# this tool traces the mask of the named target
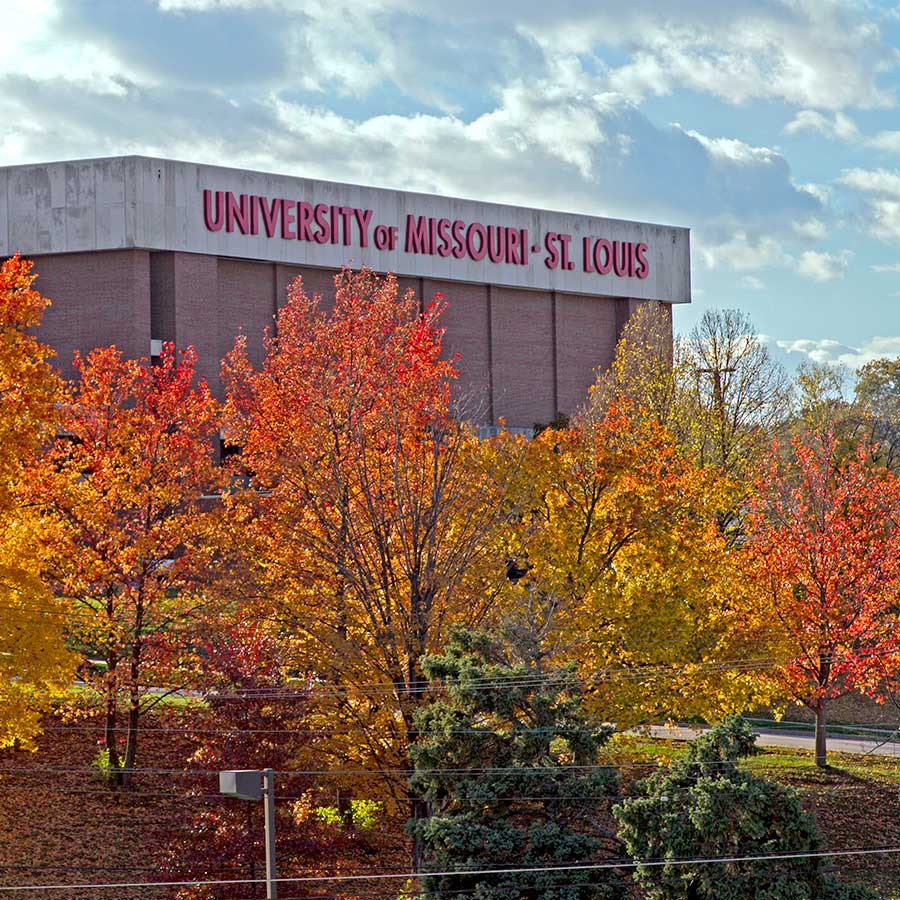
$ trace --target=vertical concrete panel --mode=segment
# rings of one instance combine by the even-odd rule
[[[66,207],[65,168],[58,166],[50,166],[48,171],[50,186],[50,202],[51,208],[50,233],[51,249],[66,248]]]
[[[460,375],[454,385],[454,397],[462,417],[477,424],[485,424],[491,421],[490,368],[491,353],[488,291],[485,285],[440,281],[424,279],[424,301],[429,304],[437,291],[443,293],[446,306],[441,322],[445,330],[443,345],[445,358],[451,358],[458,353],[460,358],[454,361]]]
[[[163,176],[165,165],[162,161],[139,160],[136,176],[142,205],[139,226],[144,239],[138,243],[153,247],[166,247],[166,211],[165,204],[166,186]]]
[[[96,246],[96,194],[94,184],[94,170],[92,162],[65,163],[66,227],[66,248],[74,250],[86,250]]]
[[[142,192],[138,177],[138,163],[135,157],[124,158],[125,218],[125,243],[129,246],[141,246],[143,233],[139,212]]]
[[[38,252],[51,252],[53,245],[53,216],[50,171],[47,167],[35,168],[33,175],[33,184],[35,208],[35,230],[36,248]]]
[[[235,335],[242,333],[246,335],[249,356],[254,365],[261,365],[264,356],[263,337],[265,329],[274,324],[275,274],[273,264],[218,258],[218,293],[219,338],[218,351],[220,358],[231,349]]]
[[[551,293],[492,287],[491,293],[491,331],[495,418],[504,418],[508,426],[525,427],[552,420],[556,413],[554,401],[554,351],[551,337],[553,326],[553,302]]]
[[[41,340],[51,345],[57,352],[56,363],[66,377],[72,377],[72,354],[76,349],[85,354],[95,347],[115,344],[128,358],[148,357],[150,346],[150,270],[149,253],[143,249],[39,256],[34,263],[38,276],[37,288],[54,302],[46,311],[38,333]]]
[[[31,169],[14,169],[9,172],[8,198],[9,204],[9,252],[14,253],[18,251],[31,252],[36,245],[36,235],[37,229],[35,191],[33,173]]]
[[[557,386],[558,408],[560,412],[570,416],[577,412],[586,399],[589,388],[596,378],[596,369],[605,370],[612,361],[616,340],[616,300],[567,294],[558,294],[556,306]]]
[[[125,161],[121,158],[97,160],[94,164],[94,182],[96,198],[96,240],[100,246],[126,246],[125,229]]]

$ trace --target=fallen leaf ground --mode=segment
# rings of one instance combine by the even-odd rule
[[[190,804],[220,803],[215,775],[191,775],[202,794],[185,799],[180,775],[142,771],[131,790],[111,790],[91,764],[97,750],[96,732],[53,721],[40,739],[37,753],[18,750],[0,752],[0,885],[141,882],[157,880],[168,840],[187,821]],[[827,848],[900,846],[900,759],[832,755],[832,768],[817,771],[808,751],[768,750],[747,763],[755,773],[793,786],[816,817]],[[834,869],[841,877],[871,884],[886,899],[900,898],[900,855],[835,858]],[[610,749],[616,762],[622,766],[625,785],[657,763],[665,763],[684,749],[676,742],[618,736]],[[118,890],[16,891],[1,894],[2,900],[163,900],[172,895],[158,888]],[[147,732],[143,737],[141,757],[159,769],[180,769],[193,748],[187,741],[168,733]],[[398,852],[377,861],[379,869],[404,869],[407,863]],[[223,872],[223,877],[246,877],[246,871]]]

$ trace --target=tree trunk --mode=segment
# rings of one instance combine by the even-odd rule
[[[820,694],[815,708],[816,717],[815,728],[815,747],[816,767],[827,768],[826,749],[827,736],[826,731],[826,701],[830,679],[833,649],[829,648],[820,649],[818,681]]]
[[[422,870],[423,866],[426,861],[424,848],[420,836],[415,832],[412,837],[411,846],[411,864],[413,872],[418,872]],[[428,818],[430,814],[429,804],[422,798],[415,796],[410,796],[410,819],[415,822]]]
[[[118,750],[117,715],[118,693],[117,672],[119,657],[116,649],[115,636],[112,625],[114,614],[114,598],[109,594],[106,599],[107,641],[105,657],[106,667],[105,681],[106,685],[105,742],[110,779],[113,784],[121,784],[121,774]]]
[[[139,600],[137,608],[135,624],[135,634],[131,649],[129,679],[129,709],[127,735],[122,784],[127,787],[132,779],[136,756],[136,746],[139,722],[140,704],[139,682],[142,647],[143,605]]]
[[[104,737],[110,775],[114,775],[110,782],[116,784],[121,783],[121,776],[118,752],[117,709],[116,660],[114,656],[108,656],[107,661],[106,684],[106,701]]]
[[[136,755],[136,747],[139,717],[139,703],[140,699],[137,684],[133,681],[130,690],[130,702],[128,718],[126,747],[121,782],[124,786],[128,786],[132,779]]]
[[[827,738],[826,729],[826,703],[824,698],[821,698],[816,708],[815,731],[815,752],[816,766],[822,768],[827,767],[827,751],[826,742]]]

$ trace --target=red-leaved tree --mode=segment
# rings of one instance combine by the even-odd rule
[[[94,349],[86,358],[76,357],[77,383],[68,387],[61,414],[61,436],[34,462],[26,480],[28,499],[42,510],[47,526],[40,537],[44,574],[56,593],[72,601],[71,634],[89,656],[100,659],[93,678],[105,706],[105,763],[117,782],[126,783],[135,764],[140,715],[162,697],[157,686],[169,683],[180,662],[180,630],[204,599],[196,581],[208,565],[208,554],[199,539],[203,513],[202,498],[218,482],[211,439],[217,428],[217,406],[205,383],[194,384],[195,353],[191,347],[177,356],[173,345],[167,343],[158,365],[127,359],[114,347]],[[123,730],[126,738],[122,757],[118,739]],[[124,705],[124,730],[119,724]]]
[[[322,790],[321,778],[302,771],[309,766],[308,748],[314,732],[309,684],[288,681],[285,675],[284,643],[254,622],[240,620],[232,623],[210,623],[206,638],[198,644],[197,676],[207,692],[204,707],[191,706],[174,712],[172,718],[196,748],[187,765],[190,787],[185,796],[186,813],[168,842],[162,877],[171,881],[251,879],[255,883],[181,888],[174,894],[181,900],[249,898],[264,896],[264,824],[262,803],[219,796],[215,773],[220,770],[272,768],[275,772],[276,810],[276,841],[278,876],[283,878],[339,871],[342,859],[379,840],[379,830],[358,827],[349,813],[332,824],[327,793]],[[321,895],[321,885],[290,884],[290,895]]]
[[[495,600],[505,570],[491,543],[491,530],[502,514],[506,485],[514,465],[455,418],[451,397],[455,366],[442,356],[441,303],[422,308],[411,291],[399,297],[396,280],[365,269],[336,276],[333,309],[323,310],[320,297],[307,295],[298,279],[290,286],[261,370],[254,370],[241,339],[225,362],[226,424],[257,490],[234,494],[225,508],[229,521],[247,521],[238,538],[256,583],[242,594],[256,593],[259,614],[275,618],[292,638],[296,669],[341,682],[345,689],[334,696],[334,720],[353,730],[353,740],[328,743],[329,758],[353,768],[372,766],[387,773],[387,788],[400,797],[406,789],[391,772],[409,765],[408,745],[426,684],[418,662],[423,654],[438,649],[451,623],[483,621]]]
[[[826,766],[826,711],[829,702],[856,689],[877,698],[900,666],[900,479],[877,463],[874,448],[861,443],[849,458],[838,455],[832,434],[812,433],[794,440],[786,457],[773,452],[757,477],[748,525],[748,549],[789,659],[776,673],[786,695],[808,707],[816,716],[816,763]]]

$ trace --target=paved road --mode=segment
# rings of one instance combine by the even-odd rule
[[[828,752],[890,756],[900,759],[900,741],[895,740],[884,743],[880,740],[844,735],[828,735]],[[790,730],[754,726],[754,730],[758,735],[757,742],[760,746],[781,747],[814,750],[814,738],[812,734]],[[701,733],[701,729],[675,725],[676,726],[651,726],[651,734],[655,737],[673,740],[688,740]]]

